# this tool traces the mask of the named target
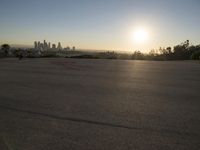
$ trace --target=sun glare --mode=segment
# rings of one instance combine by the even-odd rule
[[[148,39],[148,34],[146,30],[142,28],[139,28],[135,30],[133,36],[134,41],[138,43],[143,43],[147,41]]]

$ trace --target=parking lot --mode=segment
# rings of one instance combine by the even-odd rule
[[[16,58],[10,58],[6,59],[0,59],[0,150],[7,150],[96,150],[156,150],[198,150],[200,146],[200,63],[187,61],[146,61],[112,60],[78,59],[53,58],[39,59],[24,59],[20,61]]]

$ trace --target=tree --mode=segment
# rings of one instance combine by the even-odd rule
[[[144,60],[144,54],[139,51],[134,51],[134,52],[131,57],[132,59],[137,60]]]
[[[171,55],[172,51],[171,47],[167,47],[166,50],[169,55],[170,53]]]
[[[191,59],[200,59],[200,45],[196,45],[196,46],[193,45],[189,47],[189,50],[191,55]]]
[[[6,44],[2,44],[4,45],[1,45],[1,50],[3,51],[4,55],[4,56],[8,56],[9,48],[10,50],[10,45]]]
[[[190,45],[189,47],[189,40],[186,40],[186,41],[180,44],[181,45],[176,45],[174,48],[174,53],[175,59],[183,59],[181,60],[185,59],[189,59],[191,54],[190,55],[189,49]]]
[[[200,49],[199,51],[195,51],[191,56],[191,59],[196,60],[200,60]]]

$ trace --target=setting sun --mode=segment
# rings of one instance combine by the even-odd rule
[[[148,39],[148,35],[147,31],[143,28],[139,28],[135,30],[133,36],[134,41],[138,43],[143,43],[147,41]]]

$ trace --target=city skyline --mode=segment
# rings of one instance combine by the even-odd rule
[[[200,38],[200,30],[198,30],[200,25],[199,10],[200,1],[196,0],[186,1],[188,0],[170,0],[166,1],[160,0],[146,0],[136,1],[126,0],[122,1],[118,0],[107,0],[97,1],[87,0],[83,1],[79,0],[71,1],[73,0],[57,0],[59,1],[51,0],[36,1],[24,0],[16,0],[12,1],[8,0],[1,0],[0,5],[0,27],[0,44],[5,43],[19,45],[27,45],[31,46],[33,41],[37,39],[45,39],[49,41],[61,42],[63,46],[74,45],[80,49],[111,50],[131,51],[136,50],[147,52],[155,48],[171,46],[177,45],[186,40],[190,40],[192,44],[199,44]]]
[[[61,45],[61,42],[58,42],[57,47],[56,44],[50,42],[46,42],[46,40],[42,41],[44,42],[36,41],[34,41],[34,49],[37,50],[46,50],[50,49],[61,50],[63,49]]]

